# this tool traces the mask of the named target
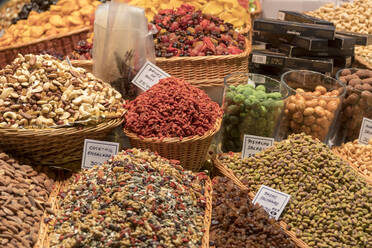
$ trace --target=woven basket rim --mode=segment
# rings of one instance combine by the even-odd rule
[[[214,135],[214,134],[218,132],[221,126],[222,122],[222,118],[220,116],[216,121],[213,127],[203,135],[201,136],[198,135],[181,138],[183,139],[181,141],[179,137],[167,138],[159,139],[161,138],[141,138],[136,134],[124,128],[123,130],[124,134],[130,138],[130,139],[139,140],[146,143],[182,143],[193,142],[198,140],[202,140]]]
[[[372,63],[371,63],[368,61],[362,56],[355,56],[355,60],[361,64],[362,65],[366,67],[368,67],[366,68],[372,70]]]
[[[118,126],[125,121],[122,116],[121,118],[117,118],[111,119],[107,121],[102,122],[96,125],[78,126],[58,128],[31,129],[4,128],[0,128],[0,136],[5,134],[9,135],[22,136],[30,136],[34,137],[41,136],[52,136],[63,135],[76,134],[82,132],[90,131],[96,129],[104,129],[109,128],[113,126]]]
[[[235,175],[233,171],[229,168],[225,167],[218,157],[222,155],[228,155],[228,153],[223,153],[218,155],[212,159],[213,163],[214,166],[226,177],[232,180],[240,189],[244,190],[248,190],[248,197],[252,200],[254,199],[254,195],[249,188],[242,183]],[[287,225],[284,221],[280,221],[274,225],[277,225],[281,227],[283,231],[287,234],[296,245],[301,248],[310,248],[305,242],[300,239],[297,238],[295,233],[287,230]]]
[[[0,52],[7,50],[15,49],[25,47],[32,45],[33,45],[47,41],[50,41],[55,39],[59,39],[65,37],[71,36],[80,33],[85,32],[90,30],[90,27],[84,27],[86,28],[82,28],[74,30],[73,30],[67,33],[50,36],[43,38],[35,40],[25,43],[14,45],[7,46],[3,47],[0,47]]]

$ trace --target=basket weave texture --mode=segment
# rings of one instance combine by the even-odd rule
[[[31,162],[47,166],[56,166],[65,167],[67,164],[75,162],[80,163],[82,157],[84,142],[85,139],[102,139],[106,136],[116,127],[122,124],[123,120],[122,118],[118,118],[92,126],[59,128],[53,129],[10,129],[0,128],[0,149],[13,155],[19,158],[23,158],[31,160]]]
[[[214,158],[213,160],[213,164],[218,170],[222,174],[226,177],[232,180],[237,186],[243,190],[249,190],[248,187],[243,184],[234,174],[232,170],[223,165],[218,159],[219,158]],[[280,220],[279,225],[283,230],[292,240],[299,248],[309,248],[309,246],[304,242],[300,239],[297,238],[295,233],[287,230],[287,225],[285,222],[281,221]],[[254,194],[250,191],[249,191],[248,196],[252,201],[254,198]]]
[[[181,140],[178,138],[165,138],[161,140],[154,138],[141,138],[136,134],[124,129],[124,133],[129,139],[132,147],[144,149],[148,149],[154,152],[156,152],[163,157],[175,160],[179,160],[182,166],[186,169],[194,171],[199,171],[199,170],[205,161],[208,150],[214,136],[219,130],[221,125],[221,118],[219,118],[212,129],[208,131],[202,136],[196,136],[186,137]]]
[[[355,56],[355,61],[366,68],[372,70],[372,64],[365,58],[361,56]]]
[[[205,213],[204,218],[204,235],[203,235],[201,248],[209,248],[209,231],[211,223],[212,209],[212,195],[213,191],[212,182],[208,176],[204,189],[204,195],[206,203]],[[58,200],[60,200],[59,193],[63,191],[68,185],[69,180],[65,178],[63,181],[56,182],[55,187],[50,197],[49,201],[52,205],[52,211],[57,212],[59,208]],[[50,248],[50,239],[48,231],[48,225],[42,222],[41,227],[39,231],[39,236],[38,241],[34,248]],[[45,213],[44,217],[47,217]]]
[[[58,54],[63,55],[67,55],[71,53],[74,49],[77,44],[79,40],[85,40],[90,29],[89,27],[73,31],[66,34],[63,34],[40,39],[24,44],[4,47],[0,49],[0,67],[7,66],[5,65],[10,64],[16,57],[18,53],[23,55],[28,54],[39,54],[46,51],[50,50]]]

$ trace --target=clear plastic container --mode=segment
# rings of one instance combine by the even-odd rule
[[[342,137],[337,137],[338,130],[340,126],[338,117],[341,108],[341,104],[345,96],[346,88],[344,84],[337,80],[320,73],[306,70],[295,70],[284,73],[280,80],[287,85],[290,92],[290,96],[286,100],[285,112],[283,124],[287,126],[288,134],[295,133],[299,133],[303,132],[316,138],[330,146],[338,144],[342,142]]]
[[[370,77],[372,83],[372,71],[363,69],[351,68],[346,68],[338,71],[336,75],[336,79],[339,80],[346,85],[346,94],[344,98],[340,115],[341,126],[340,130],[339,135],[345,139],[345,142],[352,141],[358,139],[361,126],[363,118],[367,118],[372,119],[372,84],[367,82]],[[353,77],[348,75],[354,75],[357,71],[362,71],[369,72],[364,76],[360,76],[363,78],[355,78],[358,80],[353,80]],[[344,75],[343,75],[342,71],[345,71]]]
[[[288,90],[286,86],[278,81],[260,74],[236,73],[227,76],[224,80],[225,84],[223,106],[224,112],[224,116],[221,133],[221,148],[223,152],[241,152],[242,148],[244,135],[253,135],[265,137],[271,137],[278,141],[285,137],[280,136],[279,128],[281,127],[280,122],[284,107],[284,101],[288,96]]]

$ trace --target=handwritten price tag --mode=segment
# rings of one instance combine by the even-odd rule
[[[81,168],[83,169],[87,169],[91,168],[96,165],[101,165],[113,156],[117,154],[119,149],[119,143],[110,142],[93,140],[89,139],[85,139],[84,146],[82,163]]]
[[[363,118],[363,119],[359,135],[359,143],[364,144],[368,144],[368,142],[371,138],[372,140],[372,120],[367,118]]]
[[[244,158],[252,156],[261,151],[273,145],[274,141],[274,139],[273,138],[263,137],[251,135],[244,135],[243,145],[242,154],[242,158]]]
[[[154,85],[161,79],[166,78],[171,76],[165,72],[155,65],[149,61],[147,61],[142,67],[135,77],[132,81],[132,83],[141,89],[141,90],[146,91],[152,87]]]
[[[264,185],[262,185],[252,201],[253,205],[257,203],[263,207],[266,212],[271,216],[269,217],[275,218],[277,221],[290,199],[290,195],[284,193],[276,190]]]

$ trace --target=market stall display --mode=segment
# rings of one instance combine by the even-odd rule
[[[120,125],[123,121],[122,117],[125,112],[123,107],[125,103],[120,94],[109,85],[95,78],[91,73],[87,73],[84,69],[71,67],[66,61],[61,62],[48,55],[31,55],[19,55],[13,62],[0,71],[0,114],[0,136],[2,141],[0,147],[5,151],[22,155],[42,164],[56,165],[78,160],[82,155],[82,145],[86,137],[103,137],[115,127]],[[61,142],[65,142],[65,146],[61,146]]]
[[[181,79],[170,77],[161,80],[147,91],[141,94],[134,100],[128,103],[125,107],[128,111],[125,115],[125,123],[124,132],[129,138],[132,146],[139,148],[149,149],[157,152],[166,158],[180,160],[182,166],[188,169],[195,170],[199,170],[202,164],[205,160],[206,154],[213,138],[220,128],[222,115],[222,111],[218,104],[212,101],[205,92],[193,86]]]
[[[83,245],[91,247],[121,247],[125,246],[146,247],[208,247],[208,237],[211,214],[211,200],[212,188],[209,177],[202,173],[195,174],[184,170],[174,161],[169,161],[151,152],[132,149],[118,153],[102,166],[97,166],[74,175],[67,181],[59,195],[56,213],[50,220],[50,247],[61,247]]]
[[[281,115],[284,109],[284,102],[289,94],[287,87],[282,83],[266,76],[257,74],[236,73],[230,75],[225,78],[225,88],[223,108],[224,108],[224,114],[222,128],[222,151],[225,152],[231,151],[236,152],[241,152],[243,144],[244,135],[252,135],[275,138],[276,140],[280,140],[284,138],[279,136],[284,133],[279,131],[282,125],[280,125]]]
[[[39,245],[43,237],[39,234],[39,230],[43,225],[42,218],[45,212],[53,213],[50,198],[56,196],[53,192],[59,189],[54,183],[57,178],[56,173],[45,167],[34,167],[27,165],[21,165],[15,160],[4,153],[0,153],[0,178],[1,176],[0,189],[1,194],[0,199],[1,210],[0,208],[0,246],[12,248],[18,247],[33,248],[36,244]]]
[[[209,239],[211,247],[224,247],[229,248],[254,247],[258,246],[263,247],[282,247],[293,248],[297,247],[288,235],[282,230],[274,219],[270,219],[268,215],[262,207],[253,204],[248,196],[250,192],[247,190],[241,189],[229,179],[224,177],[218,177],[213,179],[213,192],[212,215]],[[239,235],[234,234],[239,233]]]
[[[239,153],[222,154],[217,159],[226,170],[226,176],[238,177],[251,191],[256,192],[262,184],[291,195],[291,200],[282,214],[281,219],[287,224],[287,229],[295,232],[297,237],[301,239],[311,247],[367,247],[372,242],[370,234],[372,230],[370,211],[372,205],[371,186],[362,178],[345,162],[336,155],[325,145],[305,134],[293,134],[286,140],[282,141],[250,158],[242,159]]]
[[[303,132],[314,137],[327,144],[334,145],[343,141],[337,139],[337,131],[339,127],[338,116],[341,108],[341,104],[344,98],[346,90],[344,85],[338,81],[332,78],[319,73],[308,71],[290,71],[282,75],[282,81],[289,87],[291,96],[287,99],[285,107],[285,118],[284,125],[288,125],[289,133],[299,133]]]
[[[372,140],[370,140],[368,145],[358,143],[358,139],[354,141],[345,143],[338,147],[333,147],[333,151],[344,159],[344,160],[349,162],[351,166],[361,173],[364,178],[372,185]]]
[[[347,89],[341,112],[341,125],[340,136],[344,136],[346,140],[344,141],[352,141],[358,138],[363,118],[372,118],[372,71],[368,70],[351,68],[352,69],[346,69],[340,70],[337,74],[336,78],[346,85]]]
[[[9,1],[5,3],[0,6],[0,31],[5,29],[9,27],[12,23],[12,19],[16,17],[21,9],[23,8],[24,4],[29,2],[30,1],[22,0],[12,0],[14,1]]]

